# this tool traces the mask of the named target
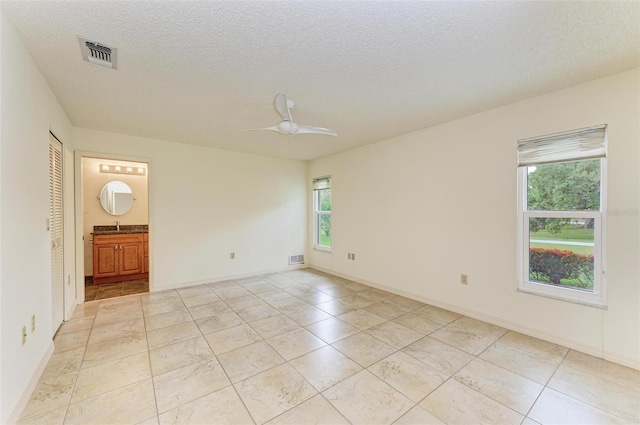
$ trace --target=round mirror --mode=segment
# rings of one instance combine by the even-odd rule
[[[134,199],[131,188],[126,183],[119,181],[113,181],[106,184],[103,188],[100,195],[100,201],[103,208],[109,214],[118,216],[127,213],[132,208]]]

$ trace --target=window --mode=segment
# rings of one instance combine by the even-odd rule
[[[604,215],[606,164],[606,125],[518,141],[518,234],[519,244],[518,267],[520,291],[586,304],[600,306],[605,306],[604,275]]]
[[[332,243],[331,222],[331,177],[313,178],[314,224],[314,244],[316,249],[330,251]]]

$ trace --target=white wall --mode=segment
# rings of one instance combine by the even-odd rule
[[[310,252],[312,266],[373,283],[509,327],[551,340],[640,369],[640,218],[640,142],[640,73],[638,69],[545,95],[311,162],[307,181],[316,176],[332,175],[333,253]],[[516,141],[522,138],[581,128],[608,123],[608,209],[627,214],[609,214],[607,218],[607,263],[608,311],[516,292]],[[460,273],[469,274],[469,286],[459,285]],[[356,253],[356,261],[347,261],[347,252]]]
[[[110,154],[116,154],[149,159],[150,284],[153,291],[232,276],[256,273],[288,267],[288,255],[305,254],[307,225],[306,184],[306,162],[280,159],[85,129],[74,128],[74,142],[77,150]],[[232,261],[228,255],[235,251],[236,258]]]
[[[82,216],[84,243],[84,276],[93,276],[93,252],[92,237],[93,227],[97,225],[115,225],[116,219],[122,225],[148,225],[148,195],[147,164],[96,158],[83,158],[82,162],[83,218]],[[111,215],[104,210],[100,202],[99,197],[104,186],[111,181],[122,181],[131,187],[135,200],[131,209],[125,214],[118,216]],[[145,175],[135,175],[102,173],[99,168],[101,164],[126,167],[141,168],[145,170]]]
[[[2,232],[0,243],[0,284],[2,295],[0,307],[1,353],[0,423],[7,423],[11,413],[19,409],[20,398],[27,390],[33,377],[38,379],[38,369],[51,346],[52,332],[50,265],[50,241],[45,221],[49,214],[48,175],[48,147],[50,130],[63,142],[65,166],[64,171],[68,172],[72,153],[72,129],[69,120],[8,20],[1,13],[1,143],[2,147],[0,189],[2,202],[0,206],[0,225]],[[65,215],[65,255],[74,253],[72,233],[73,216]],[[26,345],[21,344],[21,327],[30,323],[31,314],[36,314],[37,325],[35,333],[29,333]],[[69,176],[65,175],[65,214],[69,211]],[[71,288],[75,286],[71,268],[66,267],[65,278]],[[70,265],[67,256],[64,265]]]

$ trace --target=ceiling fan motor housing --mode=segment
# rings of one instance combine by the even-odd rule
[[[281,133],[288,134],[293,134],[297,133],[298,129],[298,125],[295,123],[290,121],[284,120],[285,121],[281,121],[278,125],[278,129]]]

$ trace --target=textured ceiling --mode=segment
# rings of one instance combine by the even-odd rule
[[[13,23],[75,126],[267,155],[308,160],[405,133],[487,109],[640,66],[640,2],[359,2],[347,1],[257,2],[65,1],[19,2],[1,1],[2,10]],[[280,120],[272,106],[274,95],[282,90],[297,102],[293,114],[297,123],[331,128],[340,133],[338,137],[311,135],[286,136],[277,133],[244,131],[276,124]],[[81,60],[78,35],[118,48],[118,70],[111,70]]]

